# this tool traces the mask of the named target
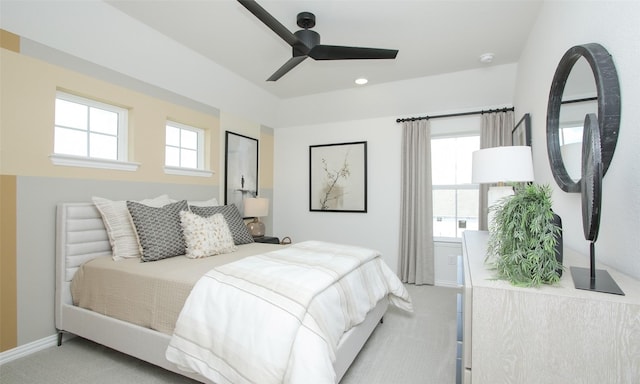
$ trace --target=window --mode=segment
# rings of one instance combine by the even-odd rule
[[[119,107],[61,92],[57,92],[55,104],[55,118],[54,153],[58,155],[68,155],[89,158],[123,161],[127,161],[127,110]]]
[[[573,126],[571,125],[563,127],[560,127],[560,132],[559,137],[560,145],[561,147],[565,145],[576,143],[582,143],[583,127],[579,122],[577,125]]]
[[[471,184],[472,152],[479,149],[480,141],[479,134],[431,138],[431,149],[433,196],[433,237],[459,238],[464,230],[478,230],[479,194],[479,188],[477,184]]]
[[[585,114],[594,113],[598,110],[597,101],[590,95],[585,95],[585,98],[564,101],[559,115],[559,136],[560,146],[568,145],[582,142],[584,120]]]
[[[204,170],[204,130],[175,122],[167,122],[166,129],[165,166],[170,167],[187,168]]]

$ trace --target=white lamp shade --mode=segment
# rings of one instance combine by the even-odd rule
[[[503,146],[483,149],[472,152],[472,183],[520,182],[534,181],[531,146]]]
[[[259,198],[246,198],[243,200],[244,206],[244,217],[264,217],[268,215],[269,209],[269,200],[266,198]]]

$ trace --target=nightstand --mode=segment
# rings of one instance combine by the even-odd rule
[[[261,236],[259,237],[254,237],[254,242],[262,243],[266,243],[279,244],[280,242],[278,237],[265,236]]]

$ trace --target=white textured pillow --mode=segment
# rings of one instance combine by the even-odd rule
[[[201,258],[225,253],[234,252],[237,248],[234,243],[233,238],[225,219],[222,214],[216,214],[206,218],[187,211],[180,212],[181,223],[184,235],[186,247],[186,257],[191,258]]]
[[[128,258],[138,258],[141,256],[140,249],[136,233],[131,221],[130,213],[127,208],[126,201],[114,201],[99,197],[92,197],[92,200],[100,212],[107,231],[112,250],[113,259],[117,261]],[[138,201],[142,204],[154,207],[162,207],[172,202],[167,195],[162,195],[155,198]]]
[[[223,206],[213,206],[205,207],[191,206],[190,211],[203,217],[208,217],[218,213],[222,214],[231,232],[234,239],[234,243],[237,245],[252,243],[255,241],[249,232],[235,204],[230,204]]]

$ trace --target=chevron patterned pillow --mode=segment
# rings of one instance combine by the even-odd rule
[[[142,261],[154,261],[185,254],[185,244],[183,232],[181,225],[180,212],[188,210],[188,205],[186,199],[178,202],[166,205],[160,208],[152,207],[131,201],[127,201],[127,207],[131,215],[141,249],[141,257]]]

